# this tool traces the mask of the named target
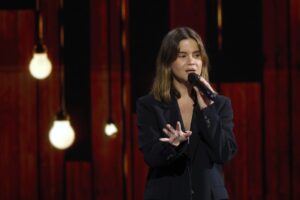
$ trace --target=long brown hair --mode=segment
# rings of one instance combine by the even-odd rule
[[[202,61],[202,67],[201,76],[208,81],[209,79],[208,68],[209,64],[209,60],[201,38],[194,30],[188,27],[180,27],[172,30],[165,36],[160,47],[156,61],[156,73],[152,87],[150,92],[154,97],[156,99],[160,101],[167,102],[171,102],[171,90],[175,90],[172,85],[173,79],[171,68],[171,64],[176,60],[179,49],[179,44],[181,40],[190,38],[195,40],[199,48]]]

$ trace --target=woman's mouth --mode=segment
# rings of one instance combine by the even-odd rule
[[[196,71],[197,70],[189,69],[191,70],[186,70],[186,73],[189,73],[187,74],[191,73],[195,73]]]

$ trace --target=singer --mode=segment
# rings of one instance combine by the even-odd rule
[[[228,199],[228,195],[224,184],[222,168],[223,164],[232,159],[236,152],[237,146],[233,131],[233,113],[230,99],[215,92],[209,83],[209,76],[208,72],[209,60],[201,38],[195,31],[187,27],[180,27],[172,30],[164,37],[156,60],[156,75],[150,93],[137,99],[137,119],[139,147],[149,168],[144,196],[144,200],[201,200]],[[199,75],[201,83],[214,94],[216,98],[210,99],[197,85],[190,82],[187,77],[192,73]]]

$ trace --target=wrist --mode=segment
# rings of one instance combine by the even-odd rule
[[[176,147],[177,147],[181,144],[180,143],[178,140],[177,142],[173,142],[170,144]]]

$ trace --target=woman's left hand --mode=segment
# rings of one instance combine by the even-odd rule
[[[195,85],[193,88],[196,92],[196,96],[197,96],[198,103],[201,109],[204,109],[205,108],[209,105],[213,104],[214,102],[206,97]],[[206,85],[213,93],[216,93],[209,83],[202,77],[200,75],[200,81]]]

